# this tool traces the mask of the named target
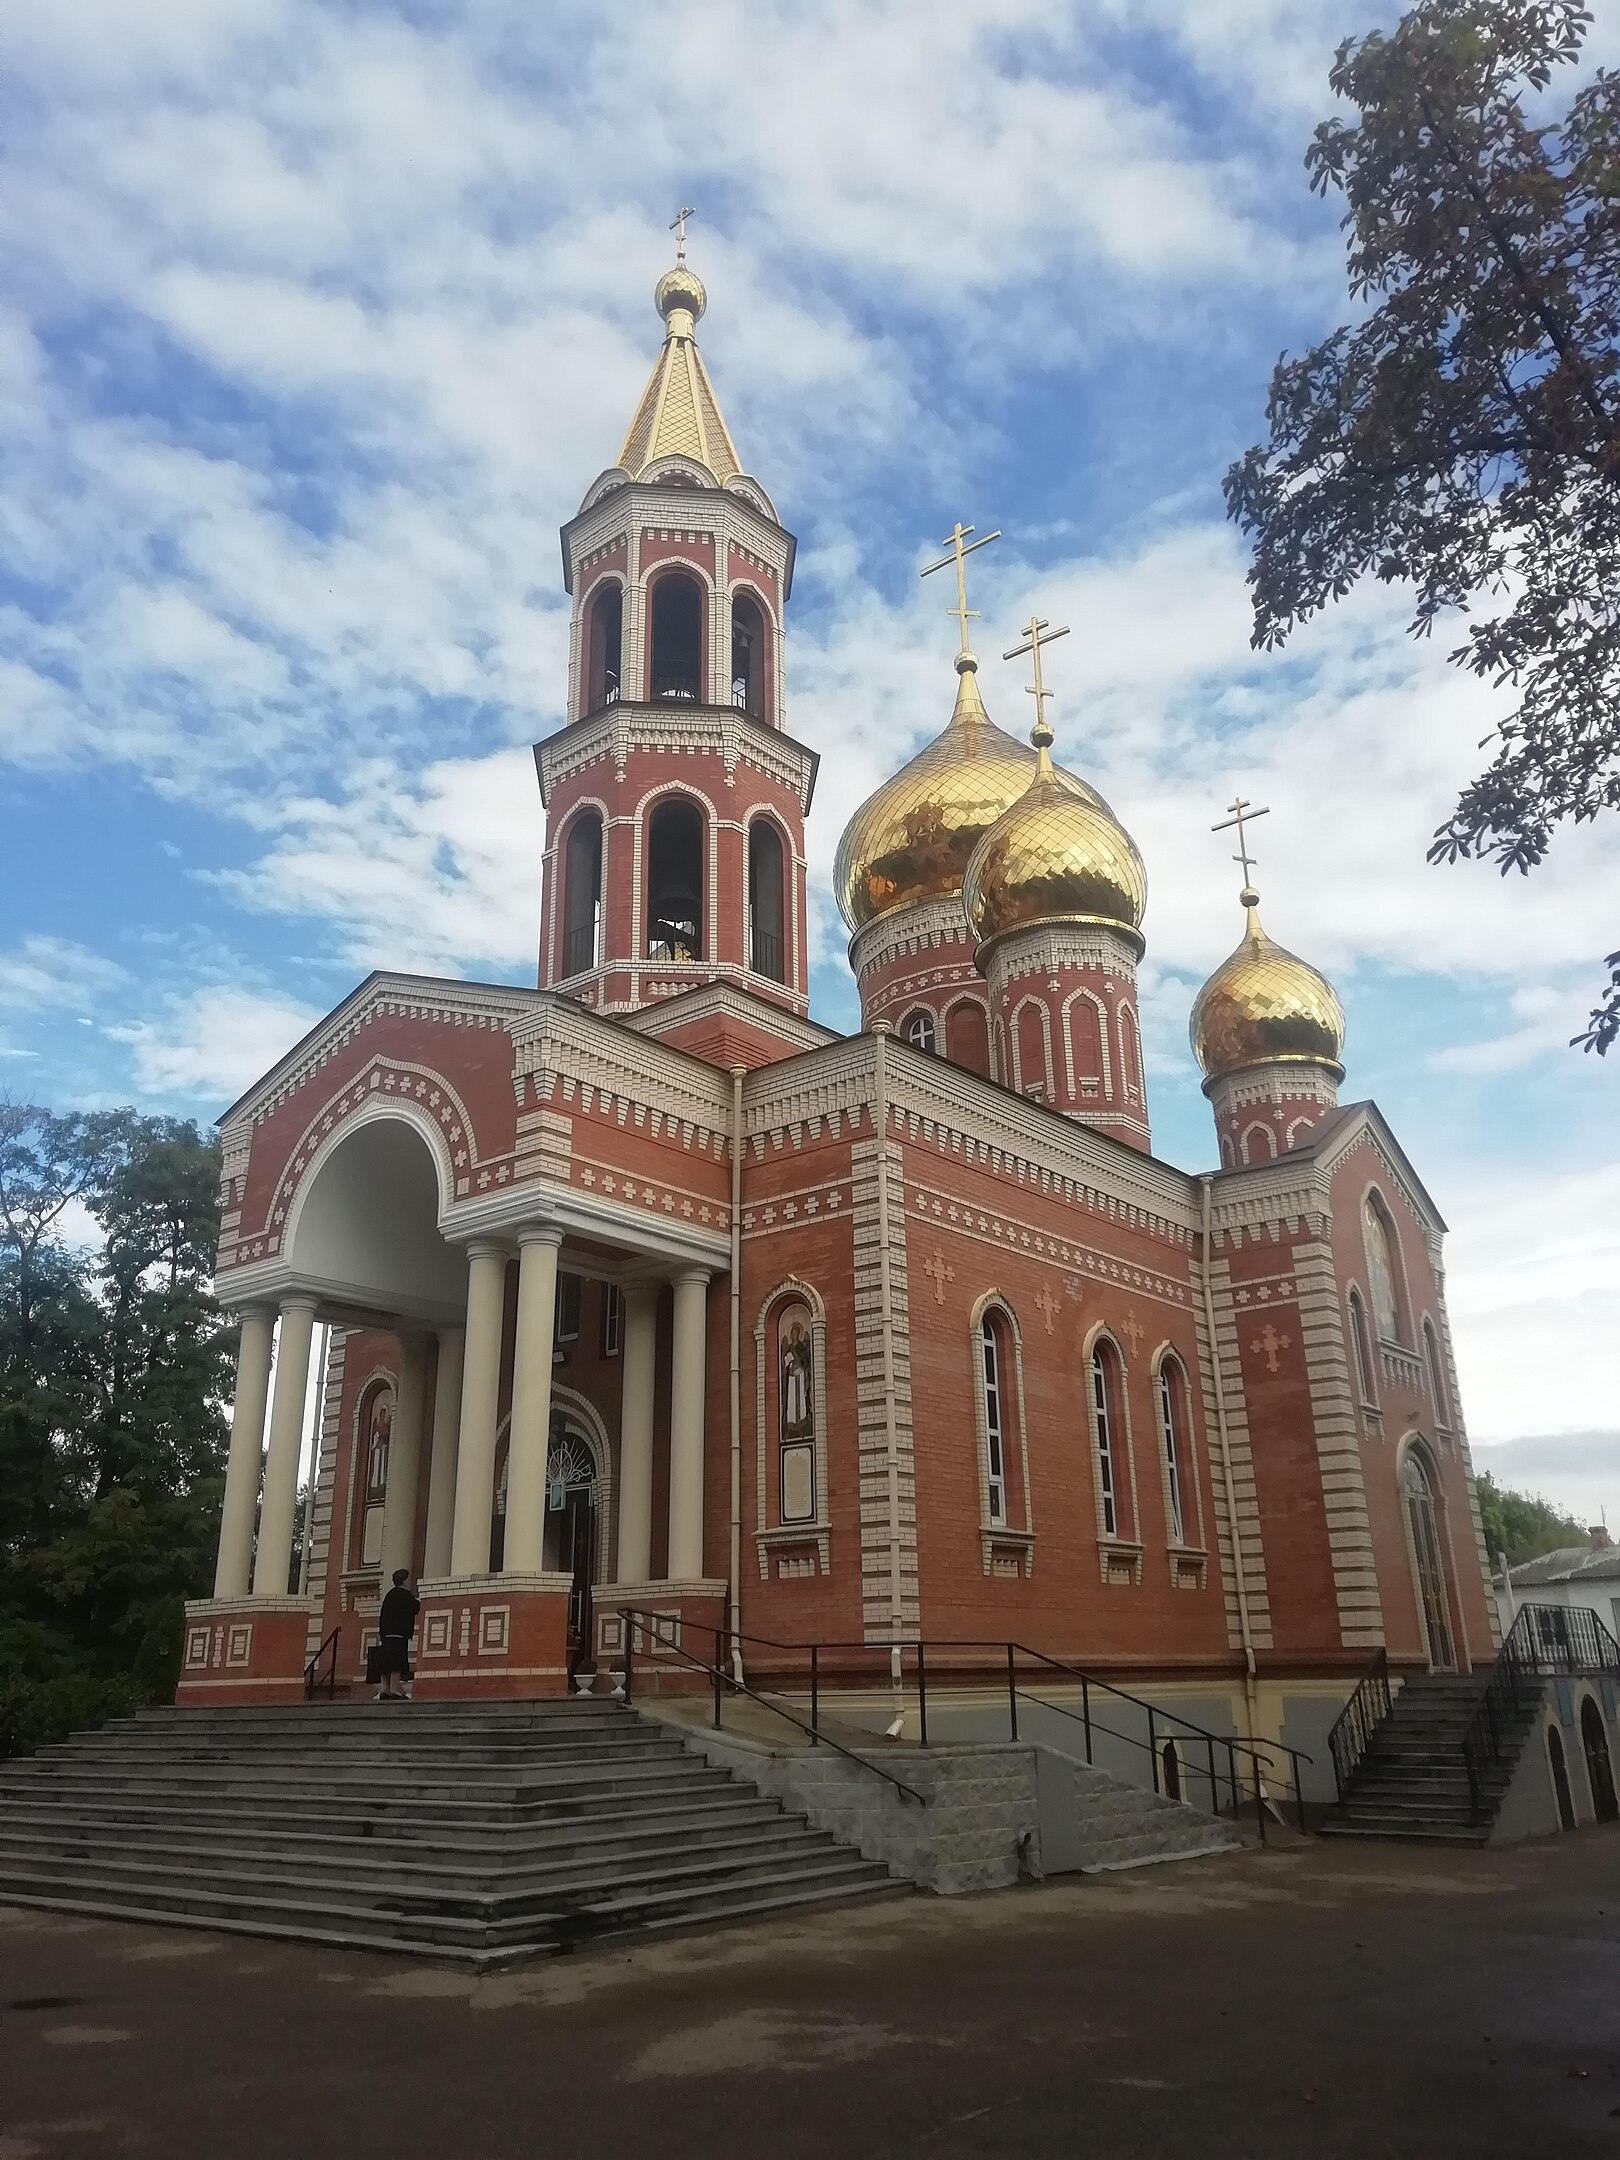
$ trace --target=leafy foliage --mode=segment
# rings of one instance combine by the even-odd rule
[[[117,1709],[172,1693],[178,1664],[183,1598],[206,1590],[217,1537],[234,1335],[209,1290],[217,1235],[218,1150],[190,1124],[122,1112],[59,1116],[37,1106],[0,1102],[0,1676],[0,1754]]]
[[[1499,1485],[1488,1471],[1477,1476],[1476,1487],[1487,1549],[1492,1556],[1505,1555],[1510,1567],[1549,1552],[1587,1543],[1586,1527],[1556,1510],[1546,1499]]]
[[[1493,603],[1451,658],[1517,697],[1487,771],[1467,787],[1430,849],[1431,861],[1483,856],[1524,874],[1543,860],[1559,822],[1586,822],[1620,805],[1620,77],[1601,70],[1557,118],[1538,116],[1556,70],[1577,60],[1591,17],[1577,0],[1419,0],[1389,35],[1375,32],[1340,46],[1329,82],[1359,118],[1320,124],[1305,157],[1312,190],[1344,196],[1350,295],[1365,311],[1303,357],[1279,360],[1267,404],[1269,438],[1231,466],[1224,483],[1229,514],[1252,539],[1253,643],[1269,648],[1368,574],[1415,590],[1414,632],[1427,635],[1440,615]],[[1620,1033],[1620,951],[1605,995],[1578,1042],[1603,1054]]]

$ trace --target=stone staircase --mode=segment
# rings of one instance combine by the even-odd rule
[[[723,1770],[711,1767],[666,1730],[619,1703],[586,1700],[537,1703],[336,1704],[254,1709],[151,1710],[0,1769],[0,1900],[117,1918],[304,1939],[477,1964],[905,1891],[911,1888]]]
[[[1452,1844],[1484,1844],[1539,1709],[1539,1690],[1530,1688],[1521,1717],[1503,1730],[1502,1760],[1489,1768],[1482,1783],[1480,1815],[1475,1818],[1462,1750],[1463,1735],[1479,1703],[1488,1675],[1425,1675],[1409,1679],[1374,1732],[1340,1807],[1320,1825],[1324,1836],[1394,1838]]]

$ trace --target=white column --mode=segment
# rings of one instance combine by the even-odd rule
[[[253,1582],[254,1596],[287,1596],[315,1304],[312,1297],[292,1296],[282,1301],[268,1444]]]
[[[450,1571],[465,1339],[463,1328],[441,1330],[438,1339],[429,1481],[429,1494],[423,1574],[431,1579],[443,1579]]]
[[[213,1595],[220,1599],[246,1596],[250,1582],[255,1514],[258,1498],[270,1373],[274,1315],[270,1308],[254,1306],[242,1313],[235,1398]]]
[[[652,1475],[656,1325],[659,1285],[644,1283],[626,1291],[621,1359],[622,1373],[619,1522],[618,1527],[617,1578],[620,1583],[645,1583],[651,1574]]]
[[[668,1577],[674,1581],[701,1580],[703,1565],[703,1504],[707,1270],[689,1269],[675,1277],[674,1292],[669,1504]]]
[[[456,1577],[486,1574],[489,1567],[501,1353],[503,1336],[507,1247],[493,1242],[477,1242],[469,1248],[469,1288],[450,1574]]]
[[[530,1226],[520,1232],[520,1263],[503,1566],[504,1573],[533,1574],[541,1570],[546,1499],[545,1476],[549,1437],[556,1290],[561,1230],[551,1226]]]
[[[402,1331],[399,1337],[399,1365],[396,1398],[391,1435],[380,1563],[381,1578],[386,1589],[396,1569],[412,1565],[419,1485],[426,1388],[427,1339],[419,1333]]]

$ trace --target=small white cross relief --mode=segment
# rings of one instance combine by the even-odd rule
[[[1276,1373],[1280,1368],[1278,1352],[1289,1348],[1292,1340],[1286,1333],[1278,1335],[1268,1321],[1261,1333],[1250,1345],[1252,1353],[1265,1355],[1269,1372]]]

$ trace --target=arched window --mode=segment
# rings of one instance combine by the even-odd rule
[[[1454,1669],[1452,1634],[1433,1491],[1428,1468],[1420,1448],[1415,1443],[1407,1448],[1402,1474],[1402,1488],[1416,1579],[1419,1609],[1431,1670],[1450,1671]]]
[[[1562,1739],[1556,1725],[1549,1725],[1547,1731],[1547,1751],[1560,1829],[1564,1831],[1573,1831],[1576,1827],[1576,1818]]]
[[[579,812],[569,825],[564,855],[564,932],[562,973],[566,978],[596,967],[600,958],[602,843],[603,830],[601,814],[591,809]]]
[[[816,1520],[816,1423],[813,1320],[808,1306],[797,1302],[786,1305],[779,1314],[776,1325],[778,1438],[778,1520],[784,1525]]]
[[[987,1311],[981,1324],[981,1382],[986,1444],[985,1472],[988,1522],[1000,1526],[1007,1522],[1007,1488],[1006,1459],[1008,1443],[1008,1363],[998,1315]]]
[[[1363,1207],[1363,1225],[1374,1321],[1380,1338],[1398,1344],[1406,1340],[1402,1329],[1398,1291],[1399,1279],[1392,1227],[1384,1208],[1376,1195],[1369,1193]]]
[[[1120,1056],[1122,1088],[1127,1100],[1140,1099],[1142,1088],[1140,1047],[1136,1017],[1129,1004],[1122,1004],[1119,1009]]]
[[[1436,1421],[1440,1427],[1449,1429],[1451,1424],[1449,1401],[1437,1337],[1432,1323],[1426,1319],[1423,1326],[1423,1348],[1432,1402],[1434,1406]]]
[[[614,582],[604,583],[590,602],[585,641],[586,683],[585,712],[594,712],[620,699],[623,603],[621,588]]]
[[[961,998],[950,1008],[945,1018],[946,1055],[952,1063],[988,1078],[990,1071],[988,1016],[984,1007],[974,998]]]
[[[648,904],[647,958],[662,961],[695,961],[702,957],[704,819],[699,806],[686,797],[671,797],[658,803],[649,819],[647,858]]]
[[[1365,1312],[1359,1292],[1353,1287],[1348,1292],[1347,1303],[1353,1372],[1359,1402],[1373,1408],[1377,1401],[1373,1380],[1372,1362]]]
[[[362,1461],[360,1565],[375,1566],[380,1561],[390,1459],[394,1396],[391,1386],[379,1384],[364,1405],[360,1430]]]
[[[760,816],[750,825],[748,859],[750,964],[754,972],[779,983],[785,981],[784,901],[783,892],[783,852],[780,835],[771,819]]]
[[[1090,1364],[1092,1432],[1102,1535],[1111,1538],[1119,1536],[1121,1517],[1117,1450],[1123,1439],[1120,1357],[1111,1342],[1104,1339],[1095,1344]]]
[[[662,574],[652,586],[652,698],[702,701],[703,695],[702,642],[703,603],[701,590],[695,578],[679,571]]]
[[[763,618],[757,602],[748,593],[738,593],[733,599],[732,616],[731,703],[757,719],[765,715],[764,676],[766,644]]]
[[[1275,1158],[1277,1152],[1274,1134],[1269,1126],[1256,1122],[1246,1128],[1242,1136],[1242,1156],[1246,1163],[1267,1161]]]
[[[1071,998],[1066,1017],[1076,1094],[1083,1101],[1105,1099],[1111,1094],[1104,1010],[1095,998],[1081,991]]]
[[[926,1008],[918,1008],[909,1015],[904,1022],[902,1031],[906,1040],[915,1048],[932,1056],[936,1049],[936,1026],[934,1013]]]
[[[1166,1486],[1169,1542],[1179,1545],[1185,1543],[1185,1515],[1183,1497],[1183,1483],[1189,1461],[1187,1440],[1186,1379],[1177,1358],[1168,1354],[1161,1360],[1158,1379],[1159,1416]]]
[[[1012,1020],[1018,1091],[1038,1101],[1049,1101],[1051,1097],[1049,1016],[1045,1005],[1033,996],[1023,999]]]

